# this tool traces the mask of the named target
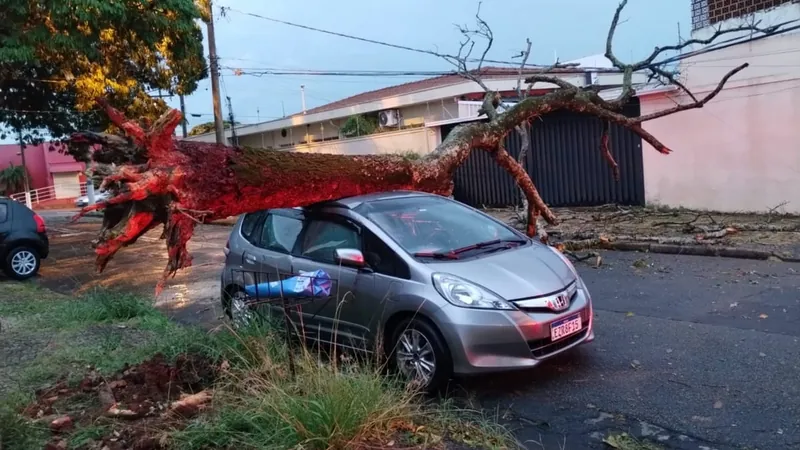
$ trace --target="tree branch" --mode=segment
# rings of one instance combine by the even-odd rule
[[[694,94],[683,84],[675,78],[674,74],[668,72],[658,67],[653,66],[648,69],[654,74],[660,76],[664,78],[670,83],[678,87],[692,99],[692,101],[696,102],[698,101]]]
[[[604,158],[608,163],[612,169],[615,181],[620,181],[620,172],[618,164],[615,160],[611,152],[610,147],[610,125],[608,121],[603,121],[603,129],[601,137],[601,143],[600,147]]]
[[[521,63],[519,67],[518,74],[516,90],[518,97],[521,100],[527,97],[529,90],[526,90],[524,96],[522,91],[521,86],[523,79],[523,72],[531,51],[532,41],[528,38],[526,38],[526,46],[525,50],[521,54],[522,59]]]
[[[749,66],[749,63],[744,63],[728,72],[719,82],[714,90],[698,101],[697,100],[690,103],[678,105],[672,108],[642,116],[634,120],[636,123],[640,123],[673,114],[690,109],[701,108],[720,93],[729,79],[737,73],[743,70]],[[692,94],[691,98],[695,98]]]

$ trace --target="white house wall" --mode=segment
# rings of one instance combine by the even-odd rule
[[[451,85],[443,86],[402,95],[323,112],[304,115],[296,115],[274,121],[240,127],[236,130],[240,136],[248,135],[290,127],[296,127],[307,124],[345,118],[357,114],[361,114],[390,109],[401,108],[413,105],[441,103],[443,98],[446,102],[457,97],[479,91],[479,87],[473,81],[460,81]],[[489,89],[499,91],[512,90],[516,89],[517,80],[516,76],[505,78],[488,78],[483,81]],[[604,85],[619,85],[622,81],[622,75],[617,73],[599,73],[597,83]],[[585,86],[585,76],[582,72],[574,74],[564,74],[561,78],[578,86]],[[186,138],[193,141],[214,142],[215,138],[213,133]],[[646,77],[639,74],[634,74],[634,83],[646,82]],[[556,87],[549,83],[536,83],[534,89]],[[457,106],[454,102],[451,110],[449,105],[447,110],[457,117]],[[230,137],[230,131],[226,129],[226,136]]]
[[[794,33],[767,38],[690,58],[680,64],[686,83],[698,96],[706,94],[728,70],[746,61],[752,65],[736,75],[718,97],[703,108],[683,112],[645,123],[644,128],[675,151],[669,155],[661,155],[646,143],[643,147],[644,157],[645,192],[648,203],[722,211],[765,211],[787,201],[781,211],[800,214],[800,106],[800,34]],[[690,101],[686,95],[646,96],[641,101],[643,115]],[[800,19],[800,4],[790,4],[776,10],[784,11],[779,20]]]
[[[398,154],[412,152],[423,155],[433,150],[435,146],[430,146],[437,141],[438,129],[416,128],[414,129],[380,133],[362,137],[344,140],[339,140],[296,146],[287,150],[299,152],[322,153],[349,155],[392,154]]]
[[[269,148],[283,150],[302,145],[303,140],[313,145],[315,140],[327,139],[339,137],[339,129],[344,123],[346,119],[334,120],[286,128],[287,136],[283,137],[280,130],[275,130],[238,137],[240,145],[257,148]],[[458,118],[458,107],[457,100],[453,98],[413,105],[400,109],[403,120],[402,125],[407,126],[422,125],[427,122]],[[346,145],[352,138],[341,139],[337,145]],[[327,146],[331,141],[326,141]]]

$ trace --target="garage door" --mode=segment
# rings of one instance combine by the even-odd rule
[[[72,198],[76,198],[81,196],[81,188],[79,178],[79,172],[67,172],[63,173],[53,173],[55,196],[56,199]]]

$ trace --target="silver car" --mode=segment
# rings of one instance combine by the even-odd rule
[[[473,208],[444,197],[416,192],[389,192],[347,198],[305,208],[266,210],[241,216],[234,227],[225,250],[227,257],[221,279],[223,308],[235,323],[247,323],[259,314],[282,314],[282,298],[289,306],[291,325],[308,339],[372,352],[384,351],[391,366],[428,389],[437,389],[453,375],[468,375],[533,367],[546,359],[594,339],[592,306],[589,291],[569,260],[554,248],[534,241],[505,224]]]

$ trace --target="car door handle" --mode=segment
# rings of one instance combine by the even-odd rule
[[[257,258],[253,255],[248,255],[250,254],[246,255],[245,256],[245,260],[249,263],[255,264],[257,262]]]

